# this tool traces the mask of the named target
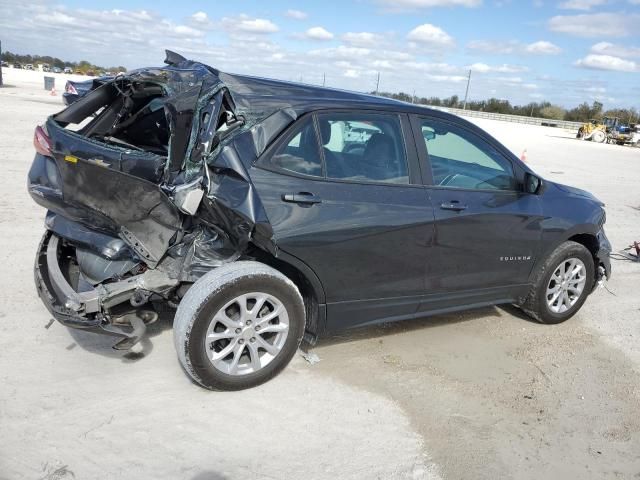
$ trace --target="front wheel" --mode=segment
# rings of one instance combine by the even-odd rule
[[[264,264],[251,261],[241,261],[228,264],[210,271],[196,282],[187,292],[181,301],[174,320],[174,340],[179,359],[186,373],[196,382],[205,388],[217,390],[241,390],[261,384],[278,374],[290,362],[300,343],[305,329],[305,310],[303,300],[295,284],[280,272]]]
[[[607,139],[607,135],[601,130],[597,130],[592,134],[591,139],[592,141],[598,143],[602,143],[606,141]]]
[[[570,318],[581,308],[592,289],[595,281],[595,268],[592,254],[582,245],[572,241],[567,241],[558,247],[549,257],[538,271],[531,290],[521,307],[527,314],[541,323],[550,324],[560,323]]]

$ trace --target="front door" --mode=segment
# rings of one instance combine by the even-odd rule
[[[428,193],[434,208],[436,231],[434,246],[436,260],[427,266],[427,282],[431,291],[447,294],[469,296],[471,303],[488,299],[507,300],[511,292],[527,282],[541,241],[541,207],[537,196],[522,192],[516,171],[518,165],[493,139],[481,131],[435,118],[423,117],[415,119],[414,125],[418,140],[424,142],[417,148],[426,147],[422,154],[429,185]]]

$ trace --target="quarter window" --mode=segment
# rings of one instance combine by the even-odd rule
[[[288,141],[282,144],[271,158],[270,162],[273,166],[296,173],[315,176],[322,176],[322,164],[314,125],[312,117],[309,117],[302,121],[300,125],[292,134]]]
[[[428,153],[435,185],[453,188],[516,190],[516,185],[511,162],[485,141],[478,136],[464,129],[448,123],[430,119],[421,119],[421,127],[422,135]]]
[[[403,137],[399,119],[396,115],[388,114],[348,113],[317,114],[318,123],[327,178],[357,181],[408,184],[409,180]]]

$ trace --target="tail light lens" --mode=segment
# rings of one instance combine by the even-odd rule
[[[74,86],[74,85],[69,82],[67,82],[65,86],[65,92],[68,93],[72,94],[77,95],[77,91]]]
[[[33,139],[34,146],[37,152],[45,156],[52,156],[52,142],[44,128],[41,126],[37,126],[34,133],[34,141]]]

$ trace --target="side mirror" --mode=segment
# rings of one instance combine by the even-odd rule
[[[425,141],[433,140],[436,136],[435,132],[431,130],[424,130],[422,131]]]
[[[526,172],[524,180],[524,190],[526,193],[535,194],[539,192],[542,184],[542,180],[538,177],[532,173]]]

